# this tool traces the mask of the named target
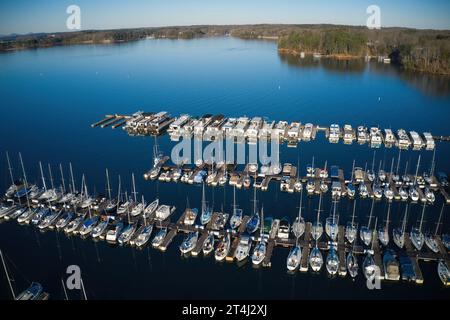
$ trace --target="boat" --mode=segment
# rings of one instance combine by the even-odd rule
[[[203,183],[202,188],[202,199],[201,208],[200,223],[203,225],[205,225],[211,220],[212,216],[212,208],[207,205],[205,194],[205,186]]]
[[[444,208],[444,204],[443,202],[441,209],[437,224],[436,223],[436,227],[434,235],[430,233],[426,233],[425,236],[425,243],[428,248],[435,253],[437,253],[439,252],[439,248],[436,238],[441,221]]]
[[[119,244],[123,245],[129,242],[133,236],[136,231],[137,227],[137,224],[133,223],[132,224],[128,224],[123,230],[118,239]]]
[[[196,208],[192,208],[187,207],[186,210],[184,220],[184,224],[187,225],[194,225],[196,218],[198,214],[198,209]]]
[[[64,228],[64,232],[67,234],[75,233],[84,221],[84,215],[82,215],[77,217],[68,223],[66,227]]]
[[[287,269],[290,271],[295,271],[299,266],[301,261],[301,257],[302,253],[300,245],[296,244],[297,245],[293,246],[288,255],[286,265],[287,263]]]
[[[235,187],[233,187],[233,213],[230,219],[229,223],[231,228],[234,229],[238,228],[242,222],[243,210],[237,207],[236,202]]]
[[[147,243],[150,238],[151,234],[153,230],[153,224],[149,224],[151,225],[143,226],[136,232],[137,236],[134,239],[132,244],[136,245],[138,247],[142,247]]]
[[[347,269],[351,277],[354,278],[358,275],[358,271],[359,267],[358,264],[358,260],[355,254],[354,253],[354,249],[355,243],[354,241],[352,248],[348,254],[346,259],[346,263]]]
[[[62,211],[54,211],[44,217],[41,221],[38,226],[39,229],[44,230],[44,229],[52,227],[54,222],[56,221],[59,216],[61,212]]]
[[[353,243],[357,236],[357,227],[354,221],[356,209],[356,199],[355,199],[353,204],[353,208],[352,219],[351,221],[347,223],[345,231],[345,236],[348,242],[351,244]]]
[[[259,265],[264,260],[266,253],[266,244],[265,240],[261,240],[255,245],[251,259],[252,257],[252,263],[255,265]]]
[[[315,192],[315,182],[313,178],[309,178],[307,181],[306,185],[306,189],[308,194],[311,195]]]
[[[43,219],[49,214],[50,214],[50,210],[46,208],[43,208],[37,212],[36,213],[33,217],[32,216],[31,223],[34,225],[38,225],[41,221]]]
[[[143,215],[144,218],[149,218],[151,214],[155,212],[159,204],[159,199],[157,198],[149,204],[147,206],[144,210]]]
[[[450,250],[450,234],[442,234],[442,242],[446,249],[449,250]]]
[[[227,232],[227,234],[219,243],[215,251],[215,260],[218,261],[223,261],[228,254],[230,247],[231,241],[230,236]]]
[[[85,236],[91,233],[92,231],[95,227],[99,219],[99,217],[97,216],[96,216],[86,219],[80,228],[79,233],[81,236]]]
[[[427,201],[431,204],[433,204],[435,201],[435,196],[434,192],[427,187],[426,187],[424,191],[425,196]]]
[[[94,238],[101,238],[105,232],[108,226],[108,220],[106,220],[99,222],[93,229],[90,235]]]
[[[441,259],[438,264],[438,268],[437,269],[438,275],[441,281],[445,286],[449,286],[450,284],[450,273],[449,268],[445,261],[446,260]]]
[[[305,230],[305,221],[303,217],[302,216],[302,209],[303,189],[301,189],[300,196],[299,210],[298,215],[295,220],[292,226],[292,231],[294,235],[297,239],[301,237],[303,234]]]
[[[15,297],[15,300],[40,300],[40,298],[43,294],[43,288],[41,284],[36,282],[32,282],[30,286],[25,290],[19,294]]]
[[[117,211],[117,215],[121,215],[127,213],[129,211],[129,207],[133,204],[130,201],[126,200],[126,201],[119,204]]]
[[[246,259],[249,255],[251,244],[251,239],[249,235],[245,234],[241,235],[240,240],[235,252],[234,256],[238,262],[240,262]]]
[[[203,247],[202,249],[203,253],[205,256],[211,253],[214,249],[214,241],[215,243],[214,235],[211,233],[209,233],[204,243],[203,242]]]
[[[337,201],[335,199],[333,202],[333,212],[332,216],[331,216],[326,219],[325,230],[326,234],[330,237],[331,241],[334,242],[337,240],[338,230],[338,216],[336,216],[336,205]]]
[[[423,221],[426,205],[423,205],[423,206],[419,227],[413,227],[411,230],[410,235],[411,241],[415,248],[419,251],[422,249],[424,242],[424,236],[422,232],[422,227]]]
[[[163,204],[158,207],[155,212],[155,219],[161,221],[163,221],[169,218],[170,215],[175,211],[176,207],[174,206],[165,205]]]
[[[405,238],[405,234],[407,218],[408,208],[408,204],[406,204],[405,209],[402,226],[401,228],[395,228],[393,231],[393,240],[396,245],[401,249],[404,247]]]
[[[404,201],[408,200],[408,198],[409,196],[407,191],[402,187],[400,187],[398,191],[399,191],[399,194],[402,200]]]
[[[4,218],[5,217],[18,208],[18,206],[14,205],[10,206],[5,204],[2,204],[0,207],[0,219]]]
[[[107,231],[105,239],[109,242],[111,243],[115,243],[118,239],[124,227],[124,223],[122,221],[118,221],[113,227],[112,229]]]
[[[381,188],[379,183],[378,182],[374,182],[372,189],[373,189],[373,194],[376,199],[380,199],[382,198],[383,192]]]
[[[28,207],[24,206],[19,206],[19,207],[12,211],[8,214],[4,216],[4,219],[7,220],[14,220],[16,219],[23,214],[28,210]]]
[[[366,198],[368,195],[368,191],[367,187],[364,183],[363,181],[361,184],[360,182],[359,189],[359,193],[362,198]]]
[[[314,240],[318,241],[322,235],[323,233],[323,227],[321,222],[320,221],[320,215],[322,198],[322,194],[320,194],[319,197],[319,203],[317,211],[317,218],[316,222],[313,223],[311,231],[312,236]]]
[[[190,252],[194,248],[197,243],[198,237],[198,231],[194,231],[196,232],[190,232],[187,236],[183,241],[179,247],[182,254],[186,254]]]
[[[336,275],[339,269],[339,259],[337,255],[336,249],[334,245],[331,245],[330,248],[329,252],[326,259],[326,268],[329,274],[333,276],[334,275]]]
[[[160,229],[153,239],[151,243],[154,248],[158,248],[162,243],[166,236],[168,231],[167,228],[160,228]]]
[[[316,241],[316,245],[312,249],[309,256],[309,263],[311,267],[314,272],[319,272],[322,267],[323,263],[323,258],[322,254],[319,249],[317,245],[317,239]]]
[[[27,210],[23,213],[17,218],[18,223],[25,223],[29,222],[30,218],[31,220],[33,216],[39,209],[37,208],[33,208],[35,209],[29,209]]]
[[[369,216],[368,222],[367,226],[365,226],[361,227],[360,233],[360,237],[363,242],[366,246],[369,246],[372,240],[372,231],[370,228],[371,220],[373,212],[374,205],[374,201],[373,199],[372,203]]]
[[[378,231],[378,238],[380,242],[381,242],[384,247],[388,246],[390,238],[389,237],[389,223],[390,215],[391,203],[389,203],[388,206],[386,221],[386,223],[384,227],[380,227]]]
[[[383,257],[383,264],[385,272],[385,278],[386,280],[397,281],[401,278],[400,277],[399,263],[396,256],[395,252],[391,249],[387,249]]]
[[[373,241],[372,243],[372,249],[370,250],[365,250],[366,254],[365,258],[363,262],[363,271],[364,275],[367,280],[372,282],[375,278],[376,277],[379,270],[379,269],[376,265],[373,256]],[[375,227],[373,231],[373,238],[376,239],[376,221],[375,223]]]

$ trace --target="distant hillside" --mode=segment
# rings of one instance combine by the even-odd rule
[[[278,40],[278,49],[286,53],[297,54],[303,52],[307,54],[316,53],[339,58],[350,58],[367,56],[389,56],[392,62],[401,66],[406,69],[441,74],[450,74],[450,30],[423,30],[404,28],[384,28],[380,30],[370,30],[365,27],[321,24],[313,25],[283,25],[261,24],[259,25],[224,25],[182,26],[109,30],[89,30],[76,32],[40,34],[12,35],[0,38],[0,51],[17,50],[75,44],[111,43],[133,41],[144,39],[148,37],[178,39],[186,39],[230,35],[246,39],[271,39]]]

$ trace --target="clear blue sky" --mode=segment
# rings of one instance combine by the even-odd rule
[[[322,23],[364,25],[367,18],[366,9],[368,5],[375,4],[381,8],[381,26],[401,26],[417,28],[450,29],[450,0],[344,0],[338,1],[324,0],[179,0],[67,0],[0,0],[0,34],[67,31],[65,22],[67,17],[66,11],[67,5],[76,4],[81,8],[81,25],[83,30],[154,26],[209,24],[242,24],[265,23]]]

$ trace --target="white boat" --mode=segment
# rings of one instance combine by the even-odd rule
[[[128,224],[123,230],[118,238],[118,240],[119,244],[123,245],[129,242],[133,236],[136,231],[137,227],[138,226],[134,223],[132,224]]]
[[[425,188],[425,189],[424,193],[427,200],[430,204],[433,204],[435,201],[435,195],[433,191],[428,188]]]
[[[438,264],[438,268],[437,269],[438,275],[441,281],[445,286],[449,286],[450,284],[450,273],[449,268],[445,261],[441,259]]]
[[[354,221],[356,208],[356,199],[355,199],[353,204],[354,204],[353,208],[352,219],[351,221],[347,223],[345,231],[345,236],[348,242],[351,244],[353,243],[357,236],[357,227]]]
[[[330,248],[329,252],[326,259],[326,268],[329,274],[332,275],[336,275],[339,269],[339,259],[337,255],[336,249],[334,245],[331,245]]]
[[[404,201],[408,200],[408,192],[402,187],[400,187],[399,190],[399,194],[402,200]]]
[[[260,240],[255,246],[253,251],[252,258],[252,263],[255,265],[259,265],[264,260],[266,253],[266,243],[264,240]]]
[[[314,272],[319,272],[322,267],[323,263],[323,258],[322,254],[318,248],[317,245],[317,240],[316,242],[316,246],[311,250],[309,258],[309,263],[311,267]]]
[[[183,221],[185,225],[194,225],[196,218],[198,214],[198,209],[196,208],[191,208],[187,207],[186,210],[185,214],[184,221]]]
[[[249,236],[245,234],[241,236],[239,243],[236,249],[234,257],[235,257],[238,262],[242,261],[248,257],[249,255],[251,244],[251,240]]]
[[[300,199],[298,216],[296,218],[292,226],[292,231],[294,235],[297,239],[301,237],[303,234],[305,230],[305,221],[303,217],[302,216],[302,202],[303,188],[300,193]]]
[[[64,228],[64,232],[68,234],[75,233],[79,227],[80,227],[84,220],[84,214],[83,216],[79,216],[74,219],[75,220],[70,221],[66,227]]]
[[[215,234],[209,233],[208,236],[203,244],[202,251],[205,256],[211,253],[214,249],[214,244],[215,240],[214,235]]]
[[[119,236],[122,231],[124,226],[123,222],[119,221],[113,227],[113,229],[107,231],[106,237],[106,241],[113,243],[115,243],[118,239]]]
[[[381,242],[384,247],[388,246],[390,238],[389,235],[389,225],[390,213],[391,203],[389,203],[388,206],[386,221],[386,223],[385,225],[380,227],[378,231],[378,238],[380,242]]]
[[[322,198],[322,194],[320,194],[319,199],[319,203],[317,211],[317,218],[316,222],[313,223],[311,233],[314,240],[319,240],[323,233],[323,227],[321,222],[320,221],[320,215]]]
[[[53,223],[56,221],[59,216],[61,211],[55,211],[53,212],[52,212],[43,219],[41,221],[38,226],[38,228],[42,230],[48,228],[53,227]]]
[[[134,240],[134,244],[138,247],[143,247],[148,241],[151,235],[153,228],[153,224],[145,226],[144,227],[140,229],[137,236]]]
[[[166,236],[168,231],[167,228],[161,228],[152,240],[152,247],[157,248],[161,245]]]
[[[410,235],[411,241],[415,248],[419,251],[422,249],[424,242],[424,236],[422,232],[422,227],[425,210],[426,206],[424,204],[423,207],[421,217],[421,219],[418,227],[413,227],[411,230]]]
[[[161,205],[156,209],[156,214],[155,219],[161,221],[163,221],[167,219],[175,210],[176,209],[175,206],[163,205],[165,204]]]
[[[352,249],[348,254],[346,259],[346,263],[347,269],[351,277],[354,278],[358,275],[358,268],[359,270],[358,260],[356,256],[353,251],[354,246]]]
[[[407,218],[408,208],[408,204],[406,204],[405,209],[404,217],[403,218],[403,222],[401,228],[395,228],[393,231],[393,240],[396,245],[401,249],[404,247],[405,238],[405,234]]]
[[[98,215],[85,220],[80,228],[79,232],[78,232],[81,236],[85,236],[91,233],[94,228],[96,225],[99,219]]]
[[[364,183],[363,181],[361,184],[360,182],[359,189],[359,193],[362,198],[366,198],[368,195],[368,191],[367,187]]]
[[[293,246],[288,255],[286,265],[287,263],[287,269],[290,271],[294,271],[299,267],[301,260],[301,253],[302,255],[301,247],[297,244],[298,245]]]
[[[94,227],[91,233],[91,236],[94,238],[101,238],[105,232],[108,226],[108,221],[106,220],[104,221],[102,221],[95,226],[95,229]]]
[[[180,245],[180,249],[181,253],[185,254],[190,252],[194,248],[197,243],[198,237],[198,231],[194,232],[190,232]]]
[[[335,242],[337,240],[338,230],[338,216],[336,216],[336,205],[337,201],[333,201],[333,212],[332,216],[331,216],[326,219],[325,230],[326,234],[330,237],[331,241]]]
[[[230,236],[228,233],[219,243],[215,251],[215,260],[218,261],[223,261],[228,254],[230,247],[231,241]]]
[[[374,201],[373,199],[372,203],[369,216],[368,222],[367,226],[362,226],[360,232],[360,237],[363,242],[366,246],[369,246],[372,240],[372,231],[370,228],[371,220],[373,212],[374,205]]]
[[[209,207],[206,202],[205,189],[204,183],[202,186],[202,193],[201,212],[200,221],[202,225],[205,225],[211,220],[212,216],[212,208]]]
[[[146,207],[143,214],[144,218],[149,218],[151,214],[155,212],[159,204],[159,200],[157,197],[156,199],[146,206]]]
[[[444,204],[443,202],[442,206],[436,227],[434,235],[430,233],[427,233],[425,236],[425,243],[428,248],[435,253],[438,253],[439,251],[439,247],[437,243],[436,238],[441,221],[444,208]]]
[[[29,209],[27,210],[23,213],[17,218],[18,223],[25,223],[31,219],[32,217],[39,209],[35,208],[36,209]]]

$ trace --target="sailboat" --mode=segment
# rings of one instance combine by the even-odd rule
[[[143,217],[145,218],[149,218],[151,214],[155,212],[157,209],[159,205],[159,199],[157,198],[149,204],[147,206],[144,210]]]
[[[347,195],[351,198],[353,198],[354,197],[356,192],[355,188],[353,184],[354,176],[355,160],[353,160],[352,169],[351,177],[350,181],[347,185]]]
[[[254,201],[253,199],[254,205],[254,211],[247,223],[246,229],[249,235],[253,233],[259,228],[260,222],[260,218],[259,214],[257,210],[256,192],[256,188],[254,188]]]
[[[329,252],[326,259],[326,268],[328,272],[330,275],[334,275],[338,272],[339,268],[339,258],[338,258],[336,249],[334,245],[331,245],[330,248]]]
[[[426,233],[425,236],[425,243],[428,248],[435,253],[438,253],[439,251],[439,247],[437,243],[435,238],[437,234],[441,221],[442,216],[444,209],[444,204],[443,202],[442,206],[436,227],[434,235],[429,233]]]
[[[186,254],[193,250],[197,242],[198,238],[198,231],[194,231],[196,232],[190,232],[187,236],[183,241],[180,246],[180,250],[182,254]]]
[[[389,243],[389,223],[390,215],[391,203],[389,203],[388,206],[386,221],[386,223],[384,227],[380,227],[378,231],[378,237],[379,241],[384,245],[382,246],[387,246]]]
[[[338,217],[336,217],[336,205],[337,201],[335,199],[333,202],[333,212],[332,216],[331,216],[326,219],[325,230],[326,234],[330,237],[331,241],[335,242],[337,238],[338,232],[338,225],[337,220],[338,222]]]
[[[422,232],[422,228],[423,220],[426,206],[424,203],[423,207],[420,222],[419,227],[413,227],[410,233],[410,235],[411,241],[415,248],[419,251],[422,249],[424,242],[424,236]]]
[[[118,202],[117,200],[112,198],[111,195],[111,189],[110,184],[109,173],[108,169],[105,169],[106,173],[107,190],[108,198],[105,209],[106,212],[109,213],[113,212],[117,208]]]
[[[209,233],[203,245],[202,251],[205,256],[212,252],[214,249],[214,244],[215,240],[214,235],[213,233]]]
[[[205,186],[203,182],[202,189],[202,195],[201,212],[200,221],[202,225],[205,225],[211,220],[212,216],[212,209],[207,204],[205,194]]]
[[[353,209],[352,218],[351,222],[348,222],[346,226],[345,232],[345,236],[348,242],[351,244],[353,243],[357,236],[357,226],[356,226],[354,221],[356,208],[356,200],[355,198],[353,205],[354,203]]]
[[[450,284],[450,271],[448,266],[445,261],[446,260],[440,259],[438,264],[438,268],[437,269],[438,275],[441,281],[445,286],[449,286]]]
[[[316,240],[316,242],[319,240],[323,233],[323,227],[321,222],[320,221],[320,215],[322,198],[322,194],[320,194],[319,199],[319,203],[317,211],[317,220],[314,224],[313,222],[311,233],[314,240]]]
[[[373,212],[374,205],[374,201],[373,199],[372,203],[369,216],[368,222],[367,226],[365,226],[361,227],[360,233],[360,237],[363,242],[366,246],[369,246],[372,240],[372,231],[370,228],[371,220]]]
[[[300,197],[299,210],[298,215],[293,223],[292,227],[292,231],[294,235],[297,239],[301,237],[303,234],[305,230],[305,221],[303,217],[302,216],[302,209],[303,193],[303,189],[301,189],[300,193]]]
[[[242,221],[243,211],[243,210],[237,207],[236,202],[236,191],[234,186],[233,191],[233,213],[231,217],[229,222],[232,229],[234,229],[238,228]]]
[[[417,177],[420,164],[421,156],[422,155],[419,155],[415,174],[414,181],[413,185],[409,188],[409,195],[411,199],[411,200],[415,202],[419,200],[419,194],[416,188],[417,186]]]
[[[323,263],[323,257],[321,252],[318,247],[317,243],[317,239],[316,242],[315,247],[311,250],[309,258],[309,263],[311,267],[314,272],[319,272],[322,267]]]
[[[299,159],[298,158],[297,167],[297,175],[296,180],[294,184],[294,190],[295,192],[299,192],[302,191],[303,187],[302,183],[300,179],[299,173],[300,173]]]
[[[229,251],[231,242],[230,236],[227,232],[227,234],[219,243],[215,251],[215,260],[218,261],[223,261],[227,255]]]
[[[354,247],[356,242],[357,241],[353,242],[352,250],[348,253],[346,260],[347,269],[351,277],[353,278],[357,277],[359,265],[358,267],[358,261],[356,256],[354,253]]]
[[[264,260],[266,253],[266,244],[264,232],[264,228],[260,228],[260,239],[256,245],[255,244],[254,250],[252,256],[252,262],[254,265],[258,265]],[[261,221],[264,221],[264,209],[262,206],[261,211]]]
[[[373,241],[372,244],[372,249],[370,250],[366,250],[366,256],[363,262],[363,272],[367,280],[372,281],[373,281],[377,273],[378,268],[375,263],[373,256]],[[376,231],[377,219],[376,217],[375,227],[373,231],[373,239],[376,239]]]
[[[295,246],[292,247],[287,258],[287,269],[290,271],[295,271],[299,266],[301,261],[301,257],[302,253],[300,245],[299,246],[298,241]]]
[[[157,248],[162,244],[167,234],[168,230],[166,227],[162,227],[164,228],[161,228],[152,240],[152,247]]]
[[[131,215],[134,217],[139,215],[142,214],[146,206],[146,205],[143,195],[142,197],[142,201],[140,202],[137,201],[137,195],[135,183],[134,173],[132,173],[132,178],[134,201],[134,205],[132,209],[131,210]]]
[[[405,237],[405,233],[407,220],[408,208],[408,204],[406,204],[405,209],[405,211],[401,228],[395,228],[393,231],[393,240],[396,245],[401,249],[404,247]]]

